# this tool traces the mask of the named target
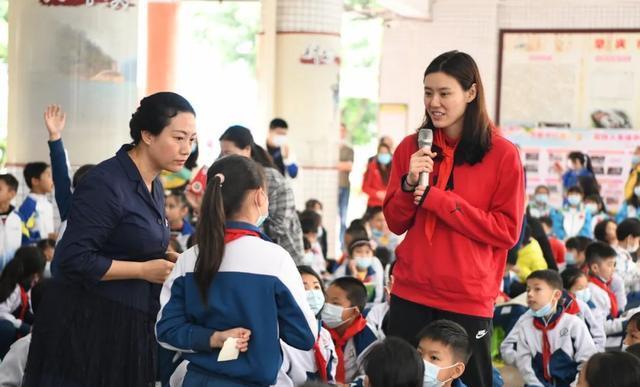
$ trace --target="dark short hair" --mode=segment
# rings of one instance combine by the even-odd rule
[[[17,192],[19,184],[18,180],[11,174],[6,173],[8,174],[0,174],[0,181],[4,181],[10,190]]]
[[[32,179],[37,178],[35,179],[40,179],[41,175],[49,168],[48,164],[44,162],[31,162],[26,164],[23,171],[23,175],[26,183],[30,190],[32,187]]]
[[[578,251],[578,252],[582,252],[586,251],[588,245],[593,242],[593,240],[587,237],[582,236],[578,236],[576,237],[572,237],[568,239],[565,243],[566,249],[574,249]]]
[[[590,244],[589,245],[586,250],[586,259],[585,261],[588,268],[590,268],[592,264],[597,264],[602,262],[608,259],[615,259],[617,255],[616,251],[612,247],[605,243],[597,241]]]
[[[569,267],[564,270],[561,274],[562,281],[564,289],[569,290],[575,283],[579,278],[586,275],[582,270],[576,267]]]
[[[312,198],[312,199],[307,200],[305,204],[305,209],[308,210],[313,210],[313,208],[317,205],[319,205],[322,209],[323,207],[323,206],[321,202],[317,199]]]
[[[93,164],[85,164],[78,168],[76,172],[74,173],[72,181],[72,187],[75,188],[84,177],[95,165]]]
[[[545,269],[546,270],[538,270],[533,272],[527,277],[527,281],[534,279],[540,280],[548,284],[552,288],[558,290],[563,290],[563,283],[562,279],[560,275],[557,271]]]
[[[374,256],[378,258],[383,267],[387,266],[391,260],[392,255],[390,250],[386,247],[382,246],[377,246],[374,252]]]
[[[242,149],[253,146],[254,140],[250,130],[243,126],[237,125],[228,127],[223,134],[219,137],[219,141],[229,141],[233,143],[237,148]]]
[[[572,193],[578,193],[584,196],[584,192],[582,188],[581,187],[576,185],[577,186],[573,186],[569,188],[568,187],[567,194]]]
[[[275,118],[270,122],[269,127],[269,129],[272,130],[279,128],[288,129],[288,125],[286,121],[283,119],[279,118]]]
[[[314,277],[318,280],[322,291],[324,295],[325,293],[324,282],[320,276],[312,267],[305,265],[298,265],[297,268],[300,275],[305,274],[310,275]]]
[[[130,131],[130,135],[134,144],[138,144],[142,140],[142,131],[147,131],[155,136],[160,135],[164,128],[169,125],[171,119],[175,117],[181,112],[193,114],[195,117],[195,111],[189,102],[183,97],[178,94],[171,92],[159,92],[146,97],[140,101],[140,105],[132,116],[129,123]]]
[[[314,232],[317,232],[319,227],[321,223],[321,217],[315,212],[310,210],[306,210],[299,214],[299,218],[303,234]]]
[[[616,232],[616,236],[619,241],[623,241],[630,235],[634,237],[640,236],[640,221],[636,218],[627,218],[620,223],[617,227]]]
[[[354,306],[358,307],[359,311],[362,313],[365,309],[368,297],[366,288],[364,284],[359,280],[355,278],[346,276],[338,278],[331,282],[330,286],[335,286],[345,291],[347,295],[347,298],[351,304],[352,308]]]
[[[615,222],[611,219],[606,219],[597,223],[594,229],[594,236],[596,240],[607,243],[606,242],[606,229],[608,224],[611,223],[615,224]]]
[[[372,387],[422,387],[424,375],[424,363],[418,351],[405,341],[395,337],[387,337],[382,341],[375,344],[368,350],[363,360],[365,373]]]
[[[585,378],[589,386],[628,387],[636,387],[640,385],[640,359],[630,353],[620,352],[606,352],[594,354],[587,362]]]
[[[459,324],[450,320],[436,320],[431,323],[421,330],[418,335],[418,341],[426,339],[438,342],[452,349],[453,358],[466,364],[470,359],[472,352],[470,340],[468,334],[464,328]]]

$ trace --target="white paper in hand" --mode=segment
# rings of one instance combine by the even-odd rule
[[[217,361],[220,362],[235,360],[239,357],[239,351],[237,347],[237,338],[228,337],[225,341],[221,350],[218,357]]]

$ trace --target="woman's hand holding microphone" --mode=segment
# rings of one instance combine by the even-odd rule
[[[437,153],[433,152],[427,148],[422,148],[417,151],[411,156],[410,163],[409,172],[406,178],[406,184],[409,186],[414,188],[414,204],[418,205],[420,202],[426,190],[426,187],[418,185],[420,174],[424,172],[429,173],[433,172],[434,163],[433,159],[436,157]]]

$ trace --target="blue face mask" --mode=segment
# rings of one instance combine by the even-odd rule
[[[306,291],[307,300],[312,311],[316,316],[321,311],[324,305],[325,298],[321,290],[317,289],[312,289]]]
[[[640,198],[640,186],[636,186],[635,188],[634,186],[634,194],[638,197]]]
[[[258,228],[262,227],[262,226],[268,217],[268,215],[269,217],[268,210],[266,214],[260,214],[258,218],[256,221],[256,225]],[[260,209],[256,202],[256,206],[258,207],[258,212],[260,213]],[[265,195],[266,197],[266,194]]]
[[[551,301],[538,310],[534,311],[530,309],[531,314],[535,317],[541,318],[549,315],[554,311],[554,307],[552,299]]]
[[[580,195],[578,195],[572,194],[568,196],[567,200],[570,205],[576,207],[581,203],[582,199]]]
[[[451,366],[447,367],[439,367],[423,359],[424,365],[424,376],[423,387],[440,387],[451,380],[451,378],[441,382],[438,378],[439,371],[443,369],[447,369],[455,367],[457,363]]]
[[[571,252],[566,252],[565,255],[565,260],[567,264],[574,265],[576,264],[576,260],[575,255]]]
[[[586,303],[588,303],[591,299],[592,295],[589,287],[584,289],[580,290],[575,293],[576,298]]]
[[[636,155],[633,155],[631,161],[632,165],[634,166],[640,163],[640,156]]]
[[[384,235],[383,231],[372,228],[371,232],[374,239],[378,239],[384,236]]]
[[[388,153],[383,153],[385,154],[378,154],[377,158],[379,163],[383,165],[388,165],[392,160],[392,155]]]
[[[373,258],[371,257],[355,257],[356,265],[356,267],[360,270],[366,270],[371,266]]]
[[[536,194],[534,197],[535,201],[539,204],[547,204],[549,200],[549,196],[546,194]]]

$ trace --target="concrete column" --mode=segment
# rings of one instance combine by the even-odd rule
[[[299,209],[308,198],[318,198],[324,205],[324,224],[329,233],[330,247],[330,256],[335,256],[334,251],[337,221],[337,171],[336,166],[338,158],[340,113],[339,108],[340,30],[343,4],[341,0],[263,0],[263,28],[259,40],[259,82],[265,132],[271,118],[276,116],[285,119],[289,125],[290,146],[301,169],[300,175],[293,180]]]
[[[148,57],[147,80],[147,94],[151,94],[162,91],[174,91],[176,87],[177,53],[178,32],[179,25],[178,21],[179,13],[179,9],[181,2],[176,0],[151,0],[148,4]]]

